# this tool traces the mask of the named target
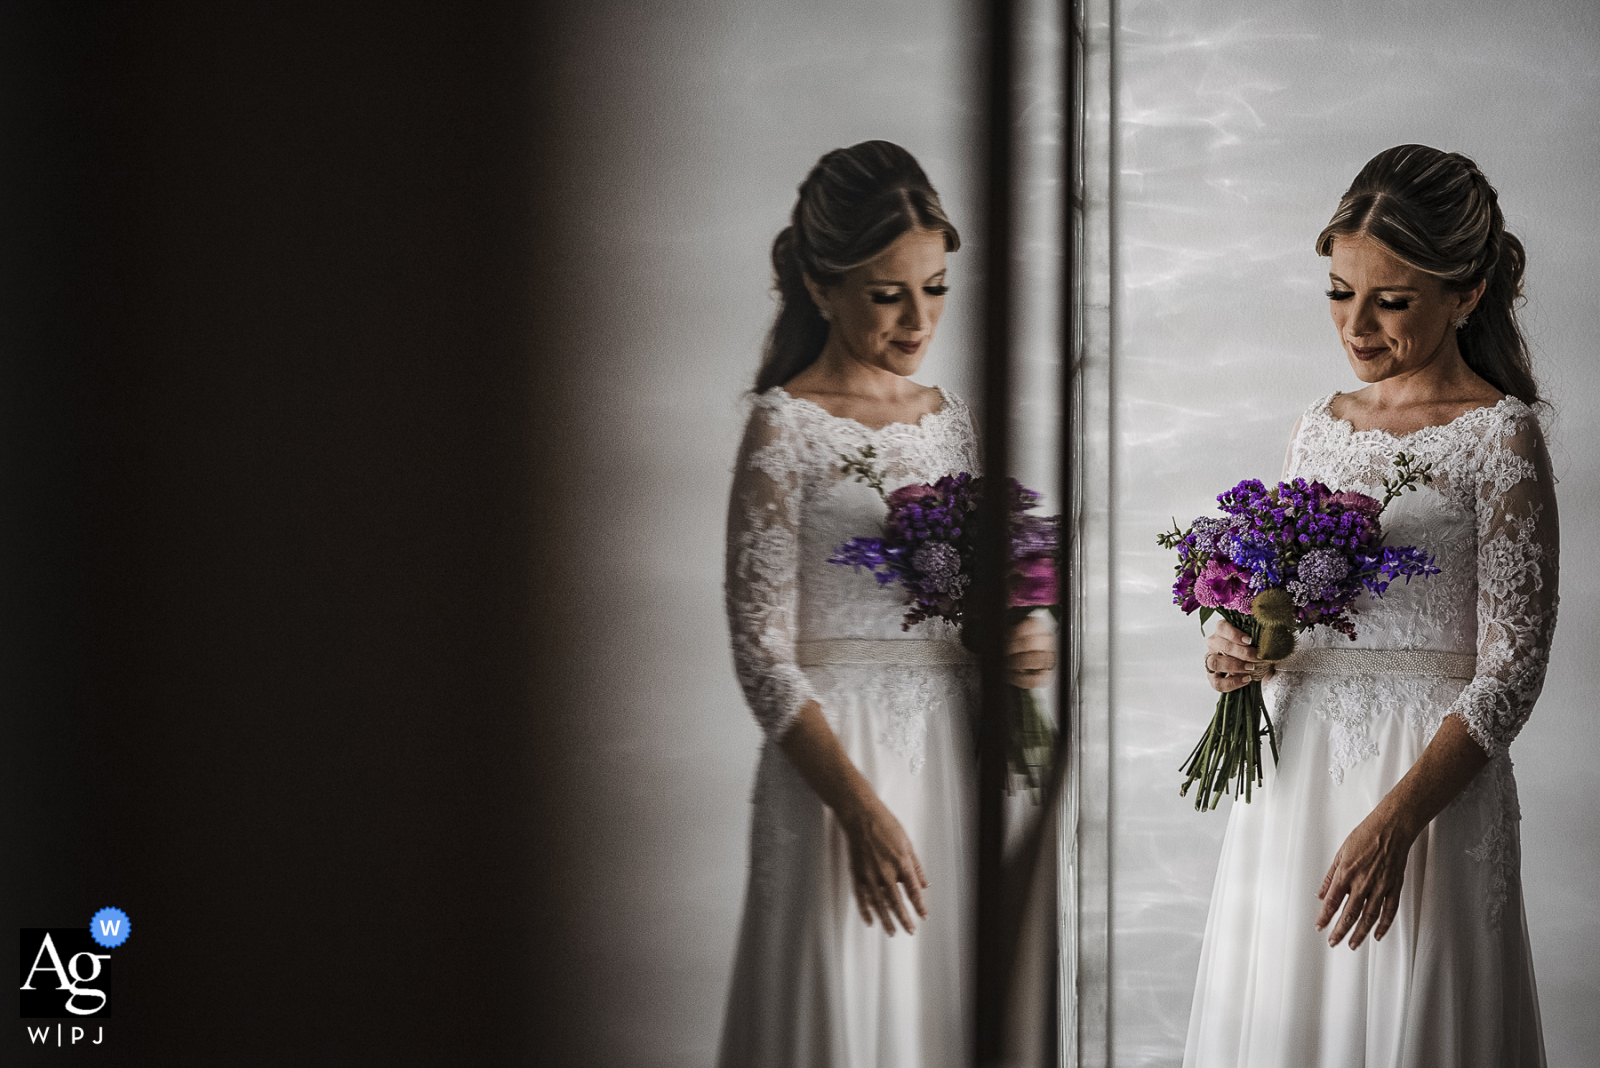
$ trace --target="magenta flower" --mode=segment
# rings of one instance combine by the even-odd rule
[[[1382,510],[1380,503],[1375,499],[1365,494],[1355,491],[1344,491],[1333,495],[1328,499],[1330,503],[1337,505],[1348,511],[1352,511],[1369,518],[1376,518]]]
[[[1015,562],[1011,578],[1010,607],[1044,607],[1056,604],[1058,599],[1058,587],[1056,569],[1053,559],[1046,557],[1030,557]]]
[[[934,486],[926,484],[909,484],[893,491],[889,494],[886,502],[892,512],[912,504],[937,504],[939,496],[938,490]]]
[[[1250,612],[1253,594],[1249,584],[1250,572],[1223,558],[1215,557],[1208,562],[1195,583],[1194,594],[1200,605],[1215,608],[1225,608],[1244,613]]]

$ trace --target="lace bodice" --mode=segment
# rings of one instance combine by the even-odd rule
[[[1398,437],[1381,430],[1358,431],[1331,413],[1332,394],[1307,408],[1289,451],[1285,476],[1319,480],[1337,490],[1354,489],[1380,496],[1396,452],[1405,451],[1432,465],[1433,483],[1392,501],[1382,518],[1388,545],[1418,545],[1435,555],[1441,574],[1391,586],[1380,600],[1359,600],[1356,643],[1323,627],[1299,636],[1303,646],[1436,650],[1477,655],[1476,675],[1442,713],[1460,715],[1472,736],[1492,758],[1503,752],[1524,724],[1542,687],[1557,611],[1558,526],[1550,465],[1538,422],[1526,404],[1512,397],[1468,412],[1450,423]]]
[[[842,456],[872,444],[888,490],[960,471],[979,472],[977,441],[969,410],[957,396],[941,389],[942,407],[915,424],[893,423],[877,429],[831,414],[817,404],[774,388],[752,397],[750,415],[736,463],[728,516],[725,591],[735,669],[749,705],[769,740],[779,738],[806,701],[817,699],[812,682],[795,662],[795,642],[835,638],[894,639],[956,638],[953,627],[937,619],[903,631],[904,595],[897,585],[879,586],[871,576],[826,562],[838,544],[852,538],[880,532],[886,509],[875,491],[842,472]]]

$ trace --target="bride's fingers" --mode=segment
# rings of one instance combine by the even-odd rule
[[[1207,647],[1209,651],[1227,655],[1243,661],[1258,661],[1260,658],[1248,634],[1224,622],[1207,638]]]
[[[873,894],[865,876],[863,860],[858,849],[852,844],[849,855],[852,886],[858,909],[866,926],[871,927],[873,922],[873,912],[872,908]]]
[[[1367,898],[1361,915],[1351,931],[1348,944],[1352,950],[1358,948],[1375,925],[1381,913],[1387,906],[1385,897],[1375,894]]]
[[[896,932],[894,917],[884,893],[884,888],[880,885],[876,885],[871,888],[873,906],[886,934],[892,937]]]
[[[906,894],[918,916],[925,919],[927,915],[922,893],[927,884],[914,853],[910,853],[906,861],[902,863],[900,878],[906,889]]]
[[[1397,914],[1400,897],[1397,887],[1396,892],[1386,895],[1381,915],[1373,934],[1374,941],[1381,941],[1390,928]]]
[[[894,866],[886,864],[881,871],[880,893],[884,896],[893,915],[908,934],[914,932],[914,925],[905,906],[905,902],[900,893],[900,873]]]
[[[1208,674],[1208,681],[1212,688],[1220,693],[1226,693],[1244,687],[1252,681],[1248,675],[1236,674],[1212,675]]]
[[[1248,674],[1253,667],[1258,667],[1260,661],[1250,661],[1242,660],[1226,654],[1210,654],[1208,657],[1212,670],[1228,674]]]
[[[1216,635],[1207,641],[1208,651],[1222,656],[1227,656],[1239,661],[1252,663],[1259,662],[1260,658],[1258,651],[1252,646],[1219,639]]]
[[[1036,689],[1048,685],[1054,676],[1053,668],[1027,671],[1008,670],[1006,675],[1008,684],[1020,689]]]
[[[1007,637],[1006,652],[1008,656],[1015,656],[1019,654],[1043,652],[1053,654],[1055,646],[1055,637],[1047,631],[1041,630],[1035,632],[1021,633],[1014,631]]]
[[[1343,910],[1329,937],[1329,946],[1337,946],[1352,929],[1367,910],[1373,898],[1368,892],[1352,890]]]
[[[1323,902],[1315,923],[1316,929],[1323,931],[1332,920],[1348,891],[1344,876],[1338,871],[1340,858],[1336,855],[1335,861],[1328,871],[1318,896]]]
[[[1007,667],[1011,670],[1046,670],[1054,666],[1055,660],[1055,651],[1052,647],[1043,649],[1022,651],[1012,651],[1007,654]]]
[[[1231,641],[1243,643],[1248,643],[1248,634],[1242,630],[1234,626],[1225,619],[1220,619],[1212,632],[1212,636],[1221,638]]]

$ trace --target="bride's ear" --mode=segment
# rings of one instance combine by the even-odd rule
[[[809,296],[824,320],[832,320],[832,314],[830,307],[833,287],[822,286],[808,275],[802,277]]]
[[[1456,313],[1456,317],[1468,316],[1476,309],[1486,290],[1487,280],[1480,280],[1476,285],[1469,289],[1459,291],[1456,295],[1461,302]]]

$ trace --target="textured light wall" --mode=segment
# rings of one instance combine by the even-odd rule
[[[1368,157],[1393,144],[1418,141],[1473,156],[1499,189],[1508,224],[1529,249],[1527,324],[1538,371],[1557,408],[1552,437],[1565,546],[1562,616],[1544,696],[1513,750],[1521,786],[1526,900],[1551,1064],[1600,1063],[1600,1018],[1593,1013],[1600,977],[1600,922],[1589,900],[1600,881],[1600,853],[1591,831],[1600,819],[1600,737],[1592,726],[1600,665],[1590,653],[1600,615],[1600,582],[1585,564],[1586,536],[1600,524],[1600,376],[1593,341],[1600,319],[1592,289],[1600,267],[1600,137],[1600,7],[1578,0],[1514,6],[1488,2],[1281,4],[1221,0],[1203,5],[1124,0],[1117,13],[1116,338],[1113,375],[1116,456],[1112,954],[1112,1057],[1118,1065],[1173,1065],[1180,1060],[1199,945],[1226,812],[1199,815],[1177,794],[1178,768],[1208,716],[1214,697],[1201,678],[1199,631],[1169,603],[1170,561],[1152,540],[1174,515],[1183,521],[1210,508],[1214,492],[1242,478],[1276,475],[1293,422],[1306,404],[1331,390],[1357,388],[1325,310],[1326,263],[1310,247],[1345,187]]]
[[[547,679],[543,715],[562,720],[564,741],[544,765],[569,800],[564,846],[536,861],[562,892],[558,922],[569,932],[561,960],[540,965],[566,970],[568,1044],[586,1051],[585,1063],[608,1066],[709,1065],[715,1053],[745,879],[749,794],[760,737],[733,679],[721,602],[723,526],[731,466],[742,427],[739,397],[752,381],[771,314],[769,249],[811,164],[826,150],[874,137],[900,142],[920,159],[969,244],[951,258],[952,297],[920,380],[948,385],[977,404],[974,349],[981,291],[978,201],[976,11],[955,1],[805,4],[724,0],[685,4],[585,3],[552,17],[541,48],[542,160],[540,332],[552,394],[538,399],[550,479],[561,482],[566,506],[549,518],[553,557],[542,565],[558,613],[546,623],[569,668]]]

